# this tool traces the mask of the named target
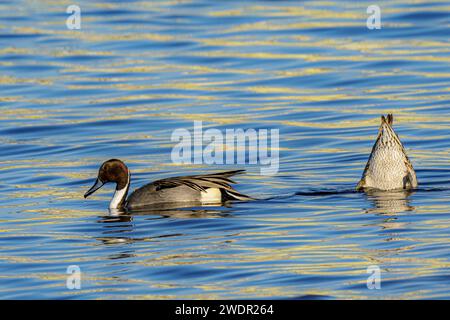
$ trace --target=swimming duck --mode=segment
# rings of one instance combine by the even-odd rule
[[[407,190],[416,188],[418,184],[415,172],[412,165],[398,136],[393,129],[393,115],[389,114],[387,117],[381,116],[381,124],[379,128],[378,135],[360,181],[357,186],[357,190],[361,190],[368,188],[383,190],[405,189]]]
[[[216,204],[221,204],[227,201],[234,200],[246,201],[255,199],[238,192],[229,185],[235,182],[228,178],[232,176],[245,172],[245,170],[239,170],[223,172],[211,174],[173,177],[152,182],[136,190],[127,198],[130,182],[130,172],[125,163],[117,159],[111,159],[104,162],[99,169],[98,176],[94,184],[84,195],[85,198],[92,194],[108,182],[116,183],[116,187],[115,192],[109,206],[110,209],[118,209],[123,208],[130,209],[142,207],[167,205],[184,204],[188,203],[193,205]]]

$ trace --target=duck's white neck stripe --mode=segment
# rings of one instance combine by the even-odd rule
[[[124,202],[126,199],[123,198],[126,197],[126,196],[130,182],[130,175],[128,172],[128,178],[127,183],[124,188],[123,188],[119,190],[115,190],[115,192],[109,206],[110,209],[118,209],[120,204]]]

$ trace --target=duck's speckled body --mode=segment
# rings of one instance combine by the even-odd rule
[[[370,188],[382,190],[407,189],[412,189],[417,187],[418,183],[415,172],[411,163],[407,156],[403,146],[393,128],[393,117],[390,113],[386,119],[383,115],[381,118],[381,123],[376,141],[374,145],[361,179],[357,186],[357,190],[361,190],[366,188]]]

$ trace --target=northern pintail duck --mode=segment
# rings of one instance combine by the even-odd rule
[[[84,197],[86,198],[107,183],[110,182],[116,183],[116,187],[115,192],[109,206],[110,209],[117,209],[124,208],[129,209],[152,206],[165,206],[170,205],[176,208],[176,204],[190,204],[194,205],[217,204],[221,204],[228,201],[236,200],[245,201],[254,199],[241,193],[240,193],[229,185],[235,182],[228,178],[232,176],[245,172],[245,170],[239,170],[223,172],[212,174],[174,177],[155,181],[144,186],[136,190],[127,198],[130,182],[130,172],[127,166],[121,160],[115,159],[110,159],[102,164],[99,170],[97,179],[92,187],[85,193]]]
[[[382,190],[407,189],[413,189],[417,187],[418,183],[415,172],[412,165],[398,136],[393,129],[393,115],[389,114],[387,117],[381,116],[381,124],[379,128],[378,135],[360,181],[357,186],[357,190],[362,190],[366,188],[370,188]]]

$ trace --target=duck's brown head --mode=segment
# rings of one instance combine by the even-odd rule
[[[115,159],[111,159],[104,162],[101,166],[99,170],[97,179],[94,184],[84,195],[85,199],[99,189],[105,184],[109,182],[113,182],[116,183],[116,190],[121,190],[128,186],[129,180],[129,171],[127,167],[121,160]]]

